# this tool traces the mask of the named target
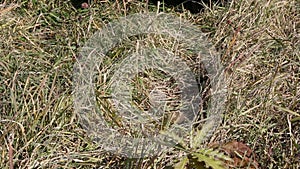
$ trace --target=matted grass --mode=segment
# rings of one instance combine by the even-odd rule
[[[79,124],[77,115],[73,112],[72,81],[73,67],[79,52],[85,41],[105,24],[119,17],[139,12],[157,11],[157,8],[138,1],[123,2],[119,1],[95,1],[89,9],[75,9],[69,1],[42,0],[38,1],[30,0],[26,1],[8,0],[1,2],[0,11],[0,150],[0,168],[9,168],[11,161],[15,168],[161,168],[172,165],[182,156],[183,152],[173,152],[163,153],[150,159],[128,159],[107,153],[95,144]],[[229,91],[223,123],[207,143],[226,142],[233,140],[237,140],[246,144],[256,153],[256,160],[262,168],[300,168],[300,45],[299,34],[300,20],[299,16],[300,4],[295,0],[276,0],[272,1],[264,0],[259,1],[249,0],[238,1],[234,0],[225,7],[214,6],[197,15],[192,15],[187,11],[178,14],[174,10],[161,7],[159,11],[171,12],[188,20],[201,28],[215,45],[221,55],[223,63],[226,68],[229,81],[228,87]]]

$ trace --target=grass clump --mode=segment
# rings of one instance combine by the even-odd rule
[[[0,7],[0,141],[0,168],[11,168],[11,164],[16,168],[165,168],[173,166],[180,161],[185,161],[189,156],[185,151],[189,146],[184,149],[174,149],[146,159],[131,159],[108,153],[92,139],[82,127],[73,109],[72,82],[73,66],[79,56],[80,47],[97,31],[107,23],[120,17],[136,13],[166,11],[182,17],[201,28],[205,32],[220,54],[223,63],[226,68],[229,90],[223,122],[211,138],[204,146],[210,143],[224,143],[234,139],[246,144],[256,153],[256,160],[261,168],[300,168],[300,162],[300,114],[300,85],[299,18],[299,3],[295,0],[254,1],[250,0],[237,1],[233,0],[224,7],[214,6],[204,9],[201,13],[193,15],[186,11],[177,14],[174,10],[149,5],[143,1],[95,1],[88,9],[75,9],[70,1],[31,1],[6,0],[1,2]],[[204,155],[206,151],[199,148],[200,155]],[[158,43],[168,46],[168,42],[162,41]],[[111,51],[112,55],[118,55],[118,51]],[[189,137],[182,140],[189,143]],[[143,86],[137,82],[135,86]],[[106,110],[111,111],[108,104]]]

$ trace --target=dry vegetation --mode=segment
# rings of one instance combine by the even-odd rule
[[[69,1],[0,0],[0,137],[0,168],[11,168],[11,164],[16,168],[163,168],[171,166],[177,162],[184,152],[177,151],[164,153],[149,159],[128,159],[105,152],[89,137],[78,121],[78,116],[73,112],[72,83],[73,67],[79,52],[85,41],[105,24],[119,17],[140,12],[158,11],[157,7],[138,1],[95,1],[89,9],[75,9]],[[300,22],[300,5],[298,0],[241,0],[234,0],[223,7],[213,6],[204,10],[199,14],[193,15],[186,11],[179,13],[171,9],[160,7],[159,10],[176,14],[199,26],[208,36],[220,54],[223,63],[226,68],[229,92],[223,121],[212,137],[206,144],[226,143],[235,140],[247,144],[256,155],[255,159],[260,168],[300,168],[300,36],[299,32]]]

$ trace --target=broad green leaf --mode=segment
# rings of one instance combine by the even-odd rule
[[[189,160],[187,157],[184,157],[184,158],[179,161],[179,162],[174,165],[174,169],[185,169],[185,166],[188,164]]]
[[[208,156],[204,154],[200,153],[193,153],[193,155],[192,153],[193,157],[197,158],[199,162],[204,161],[207,166],[208,167],[206,168],[211,167],[214,169],[226,169],[222,166],[224,165],[222,161],[218,160],[211,156]]]

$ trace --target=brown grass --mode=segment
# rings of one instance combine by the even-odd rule
[[[95,1],[89,9],[75,9],[69,1],[37,1],[5,0],[0,7],[0,141],[0,168],[10,168],[11,161],[15,168],[164,168],[173,164],[182,157],[183,152],[176,151],[163,153],[149,159],[129,159],[105,152],[92,140],[81,126],[76,115],[73,110],[72,85],[72,68],[80,49],[88,38],[105,24],[119,17],[139,12],[157,11],[157,8],[138,1]],[[300,168],[300,84],[300,51],[299,30],[300,24],[299,13],[300,5],[296,0],[263,0],[259,1],[251,0],[240,1],[234,0],[225,7],[214,6],[197,15],[191,15],[188,11],[177,13],[171,9],[161,7],[159,10],[174,13],[197,25],[206,33],[221,55],[222,61],[226,68],[227,73],[229,93],[223,122],[209,142],[227,142],[233,140],[237,140],[246,144],[256,153],[258,162],[261,168]]]

